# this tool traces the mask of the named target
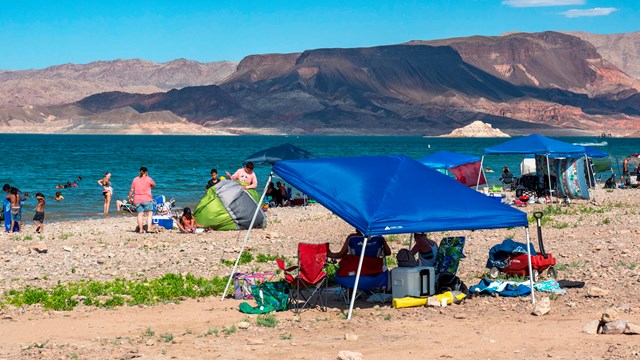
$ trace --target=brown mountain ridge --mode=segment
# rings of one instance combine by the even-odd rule
[[[479,119],[511,134],[537,132],[551,134],[598,134],[609,131],[625,137],[636,134],[640,117],[640,97],[637,90],[637,80],[602,57],[594,45],[575,36],[554,32],[518,33],[497,37],[474,37],[427,41],[413,41],[406,44],[352,49],[319,49],[290,54],[249,55],[239,63],[235,71],[217,85],[193,86],[149,94],[129,94],[122,92],[107,92],[93,95],[69,105],[41,107],[27,115],[13,109],[11,116],[0,114],[0,122],[15,124],[20,121],[40,122],[45,120],[81,122],[90,117],[108,125],[115,109],[127,108],[142,114],[169,112],[192,124],[230,133],[349,134],[416,134],[441,135]]]

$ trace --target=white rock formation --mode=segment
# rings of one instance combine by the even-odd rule
[[[494,129],[491,124],[488,124],[478,120],[473,122],[467,126],[453,130],[450,134],[446,135],[442,135],[442,137],[511,137],[507,134],[498,129]]]

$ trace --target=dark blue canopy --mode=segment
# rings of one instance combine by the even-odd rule
[[[528,225],[526,213],[501,203],[462,184],[404,155],[328,158],[276,162],[271,170],[289,183],[321,204],[366,235],[382,235],[402,233],[502,228]]]
[[[445,151],[440,151],[424,157],[418,160],[421,163],[435,169],[448,169],[456,167],[461,165],[466,164],[472,163],[480,161],[480,157],[476,156]]]
[[[507,141],[498,145],[484,149],[484,154],[546,154],[559,156],[576,155],[585,154],[586,151],[584,146],[575,145],[557,140],[551,139],[538,134],[531,134],[531,135]]]
[[[247,162],[252,162],[255,164],[268,164],[273,165],[276,161],[302,159],[315,158],[312,154],[305,150],[288,143],[286,143],[281,145],[262,150],[251,155],[242,161],[244,166]]]

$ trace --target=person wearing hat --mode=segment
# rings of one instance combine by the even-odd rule
[[[150,232],[152,224],[153,203],[152,188],[156,186],[156,184],[148,174],[148,169],[144,166],[140,168],[139,176],[138,176],[133,179],[130,191],[128,197],[128,201],[134,205],[137,213],[138,231],[140,233],[144,233],[145,231],[143,224],[146,216],[146,232]]]

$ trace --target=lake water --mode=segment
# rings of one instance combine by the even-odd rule
[[[202,196],[212,168],[216,168],[221,176],[226,171],[232,173],[240,167],[243,159],[260,150],[285,143],[290,143],[307,150],[317,157],[401,154],[417,159],[441,150],[480,155],[485,147],[496,145],[507,140],[498,138],[468,139],[425,138],[421,137],[290,136],[149,136],[127,135],[56,135],[0,134],[0,140],[7,153],[4,166],[0,171],[0,184],[8,183],[32,195],[23,208],[24,219],[30,222],[36,204],[35,193],[42,192],[48,198],[46,212],[48,221],[95,218],[102,216],[103,197],[98,182],[106,171],[111,172],[114,195],[111,210],[115,214],[115,200],[126,198],[132,181],[141,166],[148,166],[150,175],[157,184],[153,194],[174,198],[178,207],[195,207]],[[619,162],[628,154],[640,152],[640,139],[616,138],[606,140],[609,145],[598,148],[608,152]],[[488,174],[489,181],[497,184],[501,167],[508,165],[512,170],[517,169],[522,157],[515,156],[488,156],[484,163],[497,172]],[[80,175],[83,179],[77,188],[62,189],[65,201],[53,202],[56,184],[75,180]],[[255,170],[259,181],[259,190],[263,187],[270,170],[269,166],[257,166]],[[597,141],[592,138],[557,138],[569,142],[584,142]],[[614,165],[616,173],[621,171]]]

